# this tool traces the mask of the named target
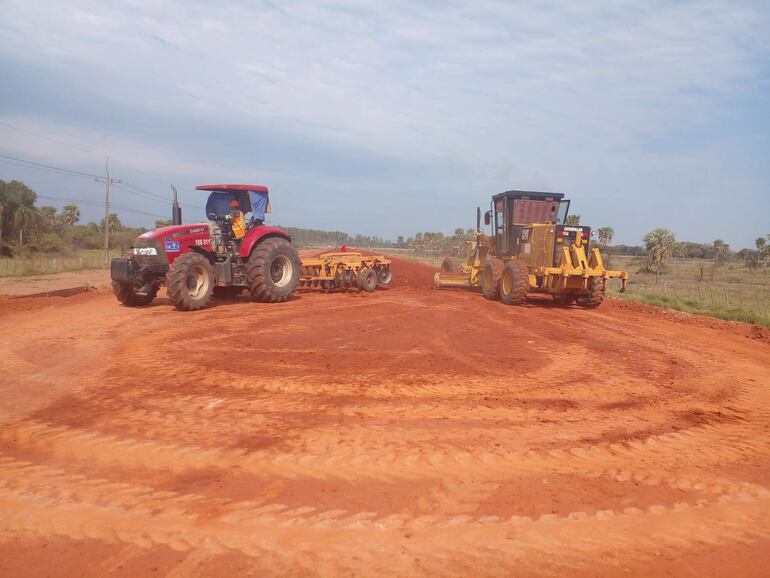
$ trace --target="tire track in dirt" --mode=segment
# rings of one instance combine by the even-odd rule
[[[1,532],[24,530],[45,536],[58,535],[80,540],[89,539],[111,543],[122,542],[145,548],[163,545],[179,551],[199,550],[215,556],[232,549],[254,558],[269,552],[292,559],[321,540],[330,555],[372,554],[384,539],[395,539],[414,556],[424,557],[438,565],[456,561],[457,556],[478,558],[480,553],[494,551],[496,562],[512,569],[526,559],[560,550],[555,569],[570,570],[586,566],[586,560],[611,550],[627,548],[631,556],[648,556],[662,550],[673,551],[696,547],[702,543],[748,542],[770,536],[770,501],[766,490],[760,497],[749,494],[725,495],[714,501],[680,502],[670,507],[655,505],[645,510],[628,508],[621,512],[603,510],[591,515],[576,511],[565,517],[544,514],[537,519],[517,517],[506,520],[491,516],[476,519],[466,515],[446,517],[431,515],[412,518],[396,515],[380,517],[370,511],[348,515],[343,511],[312,513],[313,508],[299,508],[287,511],[280,504],[245,509],[203,522],[183,510],[165,510],[153,515],[149,509],[128,507],[118,504],[59,503],[55,497],[25,494],[11,494],[0,488]],[[666,532],[658,535],[653,543],[637,540],[649,525],[666,526]],[[335,575],[336,566],[321,574]]]
[[[17,553],[34,537],[80,544],[114,544],[81,567],[101,575],[138,559],[166,574],[213,573],[225,563],[262,575],[305,572],[333,576],[354,572],[367,575],[508,575],[526,568],[537,574],[619,574],[640,560],[645,573],[668,573],[672,560],[695,553],[695,571],[739,571],[733,559],[699,567],[700,554],[740,551],[753,560],[761,559],[770,540],[770,384],[767,377],[768,346],[723,329],[704,329],[614,308],[611,301],[595,311],[534,305],[508,309],[472,294],[407,287],[364,296],[307,293],[279,307],[237,301],[189,315],[176,314],[164,306],[126,310],[97,294],[0,318],[0,338],[10,352],[0,363],[0,378],[13,388],[39,392],[38,409],[9,410],[0,427],[0,508],[0,548]],[[54,378],[68,395],[46,399],[46,381]],[[22,337],[49,345],[33,351]],[[66,349],[74,334],[79,346]]]
[[[232,468],[255,475],[304,476],[320,478],[335,477],[353,479],[364,476],[384,479],[432,477],[454,477],[470,470],[492,479],[512,473],[547,471],[603,471],[620,468],[631,460],[646,460],[663,471],[692,464],[717,465],[745,459],[770,457],[770,447],[756,436],[765,430],[752,425],[706,425],[636,441],[552,449],[546,452],[501,451],[491,448],[459,450],[451,443],[413,442],[411,438],[400,441],[381,441],[364,427],[357,437],[347,431],[319,443],[315,448],[303,444],[302,453],[273,452],[268,450],[250,451],[245,448],[210,448],[140,440],[54,426],[30,421],[6,427],[0,434],[0,439],[7,447],[32,448],[66,459],[92,461],[116,466],[137,467],[183,472],[191,469]]]

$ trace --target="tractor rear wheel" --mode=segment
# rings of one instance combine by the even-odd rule
[[[296,250],[287,240],[280,238],[268,238],[260,243],[253,251],[246,265],[246,275],[251,295],[258,301],[273,303],[286,301],[292,294],[298,283],[301,265],[300,259]]]
[[[167,295],[178,310],[188,311],[201,309],[207,305],[212,297],[215,284],[214,268],[207,258],[197,252],[190,252],[177,257],[170,267],[167,276]]]
[[[442,261],[441,268],[441,272],[448,273],[457,273],[461,272],[461,265],[459,259],[452,257],[447,257]]]
[[[369,292],[374,291],[377,285],[377,274],[373,268],[364,267],[359,271],[358,278],[358,285],[361,290]]]
[[[515,260],[510,260],[504,266],[501,274],[500,287],[500,298],[503,303],[510,305],[516,305],[525,303],[529,286],[529,275],[527,267]]]
[[[121,304],[131,307],[147,305],[152,302],[157,293],[158,288],[155,284],[147,294],[140,294],[136,288],[130,284],[112,281],[112,290]]]
[[[586,295],[578,297],[576,300],[577,305],[586,308],[596,308],[602,303],[605,297],[604,281],[602,278],[592,277],[589,283],[589,293]]]
[[[482,292],[485,298],[491,300],[497,299],[500,295],[499,288],[502,270],[504,265],[503,261],[496,259],[492,259],[487,261],[483,270],[481,278],[481,286]]]

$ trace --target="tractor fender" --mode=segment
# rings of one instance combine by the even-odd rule
[[[209,251],[199,246],[189,246],[189,249],[193,252],[200,254],[209,260],[210,263],[213,264],[215,263],[215,254],[211,251]]]
[[[248,259],[252,251],[259,243],[268,238],[281,238],[291,242],[290,236],[280,228],[269,226],[259,226],[248,232],[246,236],[242,241],[240,247],[240,256],[244,259]]]

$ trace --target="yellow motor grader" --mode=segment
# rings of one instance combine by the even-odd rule
[[[619,278],[621,282],[620,292],[625,292],[628,276],[628,272],[606,270],[598,247],[590,247],[591,227],[566,224],[570,201],[559,193],[537,192],[511,190],[492,197],[491,208],[484,215],[484,224],[492,227],[492,236],[487,236],[481,228],[481,210],[477,208],[476,239],[468,242],[468,251],[465,264],[451,257],[444,260],[441,271],[435,274],[434,283],[437,288],[454,287],[480,287],[485,299],[498,299],[507,304],[525,303],[528,293],[550,294],[557,303],[568,305],[573,302],[583,307],[594,308],[601,304],[606,293],[609,278]]]

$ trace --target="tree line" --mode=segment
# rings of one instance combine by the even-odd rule
[[[61,210],[49,205],[37,206],[37,194],[22,182],[13,180],[8,182],[0,180],[0,242],[3,256],[12,256],[17,253],[32,253],[36,252],[51,253],[67,252],[82,249],[101,249],[104,244],[104,218],[98,223],[80,224],[80,207],[76,204],[66,204]],[[144,228],[132,228],[123,226],[117,214],[111,213],[109,217],[110,244],[118,250],[129,248],[138,234],[144,233]]]
[[[104,218],[98,223],[81,224],[80,207],[76,204],[68,204],[59,209],[49,205],[37,206],[38,195],[23,182],[13,181],[7,182],[0,180],[0,253],[8,257],[21,253],[52,253],[69,252],[86,249],[101,249],[104,245]],[[284,227],[297,246],[334,247],[345,245],[356,247],[393,247],[393,243],[377,236],[353,235],[338,231],[329,231],[291,227]],[[134,228],[124,226],[117,213],[110,213],[109,218],[110,246],[119,252],[131,247],[137,236],[146,231],[143,227]],[[170,220],[160,219],[154,222],[156,228],[172,224]]]
[[[4,256],[11,256],[17,251],[56,253],[82,249],[101,249],[104,242],[104,218],[98,223],[80,224],[80,207],[76,204],[67,204],[60,210],[52,206],[37,206],[37,194],[21,181],[0,181],[0,247]],[[749,267],[767,265],[770,261],[770,234],[756,239],[754,249],[742,249],[734,254],[727,243],[718,238],[711,243],[679,242],[672,231],[661,228],[655,229],[643,237],[641,246],[613,245],[615,231],[610,225],[595,229],[596,240],[608,254],[637,256],[645,259],[643,269],[659,274],[668,258],[694,258],[714,260],[717,264],[730,258],[743,259]],[[391,247],[411,250],[419,254],[464,256],[467,241],[475,239],[475,229],[456,228],[453,234],[438,232],[419,232],[408,238],[400,236],[393,242],[377,236],[353,235],[339,231],[330,231],[292,227],[284,227],[296,245],[310,247],[338,247],[344,245],[355,247]],[[109,215],[110,246],[120,251],[130,247],[137,236],[148,229],[125,227],[115,212]],[[568,215],[568,224],[580,225],[580,214]],[[155,228],[171,224],[169,220],[160,219],[155,222]]]

